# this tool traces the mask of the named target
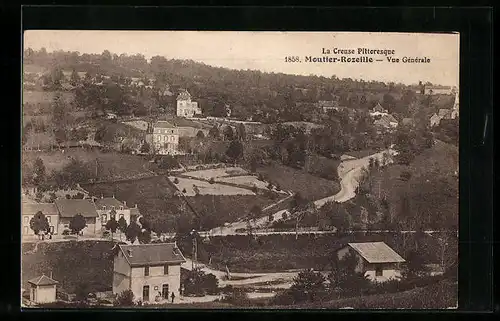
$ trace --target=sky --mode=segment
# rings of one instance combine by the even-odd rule
[[[362,32],[247,32],[225,31],[111,31],[43,30],[31,30],[24,33],[24,47],[38,50],[44,46],[49,53],[55,50],[76,51],[82,53],[101,53],[105,50],[118,54],[142,54],[148,59],[156,55],[163,56],[168,59],[189,59],[214,66],[235,69],[246,69],[293,74],[345,78],[412,84],[422,81],[431,83],[459,87],[459,34],[366,33]],[[313,63],[305,62],[306,56],[317,57],[327,56],[336,57],[341,55],[323,55],[323,48],[355,49],[360,48],[395,50],[394,56],[400,59],[400,63],[389,63],[384,55],[371,55],[375,58],[384,60],[380,62],[368,63]],[[402,63],[401,59],[405,57],[428,57],[431,63]],[[286,56],[298,56],[301,62],[285,62]],[[347,57],[361,56],[356,53]]]

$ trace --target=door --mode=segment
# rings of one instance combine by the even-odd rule
[[[27,235],[29,232],[29,228],[26,226],[24,226],[23,229],[23,234]]]
[[[147,285],[143,287],[143,302],[149,301],[149,285]]]
[[[54,226],[50,226],[50,233],[53,234],[54,234]]]
[[[34,302],[36,302],[36,291],[34,287],[32,287],[31,290],[31,300]]]
[[[167,284],[163,284],[162,289],[162,297],[163,299],[167,299],[168,301],[169,289],[169,285]]]

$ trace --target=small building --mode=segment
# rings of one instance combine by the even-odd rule
[[[30,286],[30,301],[37,303],[48,303],[56,301],[56,287],[58,282],[49,277],[43,275],[27,281]]]
[[[398,122],[391,114],[385,114],[381,115],[377,115],[375,120],[374,123],[375,126],[380,127],[387,129],[392,129],[397,127],[399,123]]]
[[[384,282],[389,280],[398,279],[401,277],[401,264],[405,262],[403,258],[391,248],[383,242],[367,242],[363,243],[349,243],[344,247],[337,251],[337,256],[339,260],[350,253],[354,254],[357,260],[355,272],[362,273],[369,279],[376,282]]]
[[[179,138],[179,133],[178,129],[175,125],[170,123],[166,121],[157,121],[152,127],[152,140],[151,144],[157,154],[162,155],[173,155],[178,154]]]
[[[202,114],[201,110],[198,105],[198,103],[191,100],[191,96],[187,90],[183,90],[185,91],[180,92],[177,98],[177,104],[176,115],[179,117],[193,118],[195,115],[199,115]]]
[[[87,225],[82,231],[83,234],[89,234],[94,235],[98,232],[100,232],[101,225],[97,224],[98,214],[96,208],[94,204],[91,200],[87,199],[61,199],[55,199],[55,204],[59,212],[59,230],[64,231],[65,229],[69,229],[69,224],[72,218],[80,213],[84,217]]]
[[[377,103],[369,113],[371,117],[377,116],[381,116],[388,115],[388,110],[384,109],[380,103]]]
[[[157,243],[155,244],[123,245],[118,245],[118,250],[114,260],[113,287],[113,292],[115,295],[127,290],[131,290],[134,294],[135,299],[144,302],[151,302],[168,299],[173,291],[175,297],[179,297],[181,264],[187,261],[175,243]]]

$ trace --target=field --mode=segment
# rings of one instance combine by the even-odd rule
[[[229,167],[225,168],[222,168],[208,169],[197,171],[193,171],[184,173],[184,175],[189,176],[195,178],[207,179],[224,177],[238,175],[246,175],[247,173],[245,170],[239,167]]]
[[[23,288],[28,289],[27,281],[42,274],[49,275],[52,273],[54,279],[60,282],[60,286],[69,293],[73,293],[78,286],[84,285],[88,285],[91,292],[111,290],[112,286],[113,262],[111,254],[111,250],[113,246],[112,242],[102,241],[74,241],[70,242],[44,243],[39,244],[37,252],[33,253],[26,253],[33,248],[33,244],[23,244],[21,265],[22,269],[22,284]]]
[[[340,190],[340,186],[338,182],[321,178],[290,167],[285,166],[274,163],[274,164],[267,166],[258,168],[257,172],[263,175],[266,180],[274,184],[279,186],[282,190],[286,190],[300,193],[304,197],[311,200],[315,200],[336,194]]]
[[[169,228],[168,232],[175,232],[177,224],[176,220],[181,217],[191,220],[194,214],[189,210],[179,198],[174,196],[175,190],[171,183],[166,176],[159,176],[144,179],[110,183],[82,184],[83,188],[90,192],[91,195],[100,196],[111,196],[114,194],[116,198],[126,201],[129,206],[137,203],[141,213],[147,217],[154,218],[161,218],[168,222]],[[207,228],[219,226],[226,222],[231,222],[246,215],[252,206],[257,205],[263,208],[277,201],[261,195],[197,195],[199,196],[187,197],[187,199],[197,212],[209,214],[212,226],[207,226]]]
[[[224,177],[215,179],[216,182],[230,183],[235,184],[246,186],[250,188],[254,187],[254,186],[261,189],[266,189],[268,184],[268,183],[264,181],[260,181],[257,177],[249,175],[244,176]],[[285,193],[284,191],[280,191],[280,192]]]
[[[35,91],[23,90],[23,104],[52,104],[53,100],[56,93],[55,91]],[[74,98],[74,94],[70,92],[58,92],[64,101],[69,104],[73,102]],[[29,110],[24,109],[23,113],[29,114]]]
[[[98,176],[100,180],[115,179],[122,179],[136,177],[140,177],[151,174],[145,168],[147,161],[139,156],[114,152],[105,153],[95,149],[89,150],[78,148],[73,148],[69,149],[65,149],[64,153],[59,151],[45,152],[36,152],[24,151],[22,155],[23,160],[31,165],[38,156],[42,159],[46,168],[47,172],[59,171],[74,158],[92,164],[91,168],[95,171],[97,159],[97,166]]]
[[[195,196],[194,185],[199,189],[199,194],[204,195],[256,195],[250,190],[241,188],[217,183],[211,184],[208,182],[201,180],[178,177],[179,184],[176,184],[180,191],[186,190],[185,196]],[[169,177],[172,182],[176,177]]]

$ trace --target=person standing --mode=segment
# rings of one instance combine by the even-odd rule
[[[171,303],[175,303],[174,302],[175,295],[174,292],[172,292],[171,297]]]

